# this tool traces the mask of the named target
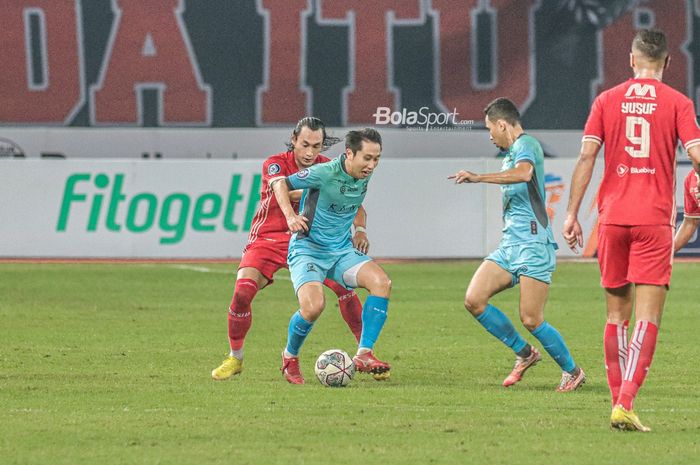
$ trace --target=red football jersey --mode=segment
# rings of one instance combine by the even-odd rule
[[[691,218],[700,218],[700,193],[698,190],[698,176],[694,170],[691,170],[686,177],[684,183],[684,216]]]
[[[595,99],[584,130],[583,140],[605,145],[604,152],[605,163],[603,177],[598,194],[599,222],[603,224],[630,225],[675,225],[675,174],[677,141],[681,140],[686,150],[700,143],[700,129],[697,124],[693,104],[687,97],[656,79],[631,79],[602,93]]]
[[[292,151],[271,155],[263,165],[259,207],[253,219],[247,244],[262,240],[277,243],[286,250],[291,236],[288,231],[286,220],[277,202],[273,191],[269,183],[272,179],[289,176],[299,171]],[[319,154],[315,163],[323,163],[329,161],[329,158]],[[299,202],[292,202],[293,209],[298,212]]]

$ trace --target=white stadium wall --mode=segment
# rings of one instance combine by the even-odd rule
[[[255,204],[261,165],[257,160],[207,161],[21,160],[0,160],[0,257],[172,258],[239,258],[245,244]],[[497,245],[501,226],[500,190],[491,184],[455,185],[445,178],[461,168],[477,171],[497,171],[501,161],[494,159],[383,159],[372,180],[365,204],[368,214],[368,229],[374,256],[400,258],[444,258],[481,257]],[[555,234],[559,237],[573,160],[547,160],[548,205],[553,209]],[[589,232],[593,217],[586,217],[586,228]],[[569,255],[568,249],[561,247],[560,256]]]
[[[0,257],[139,258],[239,258],[246,242],[257,198],[263,156],[282,150],[290,129],[208,129],[190,130],[6,128],[0,134]],[[365,200],[372,256],[383,258],[457,258],[482,257],[497,246],[502,232],[500,188],[491,184],[455,185],[445,178],[461,168],[479,172],[500,170],[500,162],[484,131],[414,131],[383,129],[384,153]],[[559,156],[545,159],[547,205],[561,257],[574,256],[563,243],[561,231],[575,158]],[[532,132],[542,139],[549,154],[575,154],[580,144],[580,133],[573,131]],[[586,235],[591,233],[597,216],[592,201],[603,167],[601,158],[580,215]],[[682,212],[682,181],[690,165],[679,165],[677,202]],[[695,237],[681,255],[700,255],[700,245]],[[47,152],[62,156],[46,157]],[[161,160],[151,158],[160,152]]]

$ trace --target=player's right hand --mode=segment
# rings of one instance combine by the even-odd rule
[[[569,247],[573,252],[579,254],[577,247],[583,248],[583,235],[581,226],[576,217],[568,214],[564,224],[562,233]]]
[[[453,175],[447,177],[447,179],[454,179],[455,184],[467,183],[471,183],[478,182],[477,174],[469,171],[464,170],[460,170],[460,171]]]
[[[292,234],[303,230],[303,231],[307,232],[309,228],[307,223],[309,219],[304,216],[295,214],[285,218],[286,219],[289,230]]]

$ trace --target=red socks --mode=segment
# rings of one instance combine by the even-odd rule
[[[332,280],[326,279],[323,283],[332,290],[338,296],[341,315],[347,324],[359,344],[362,329],[362,305],[359,299],[353,290],[349,290]]]
[[[613,404],[615,404],[618,398],[622,381],[622,376],[626,366],[628,349],[627,344],[627,332],[629,321],[624,321],[624,324],[619,324],[607,323],[605,328],[604,337],[604,345],[605,365],[608,383],[611,394]]]
[[[258,286],[255,280],[249,279],[240,279],[236,281],[233,297],[228,314],[228,330],[230,346],[232,350],[239,350],[242,348],[246,335],[252,324],[251,303],[253,299],[258,291]]]
[[[658,330],[657,326],[648,321],[638,321],[635,326],[634,331],[630,340],[626,367],[618,399],[616,403],[622,405],[625,409],[630,410],[633,408],[633,403],[639,389],[644,381],[652,361],[656,345]]]

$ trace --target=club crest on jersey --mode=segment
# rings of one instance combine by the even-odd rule
[[[271,176],[277,174],[281,171],[281,168],[279,164],[275,163],[272,164],[268,166],[268,175]]]
[[[307,177],[310,173],[309,169],[303,169],[297,173],[297,177],[300,179],[303,179]]]

